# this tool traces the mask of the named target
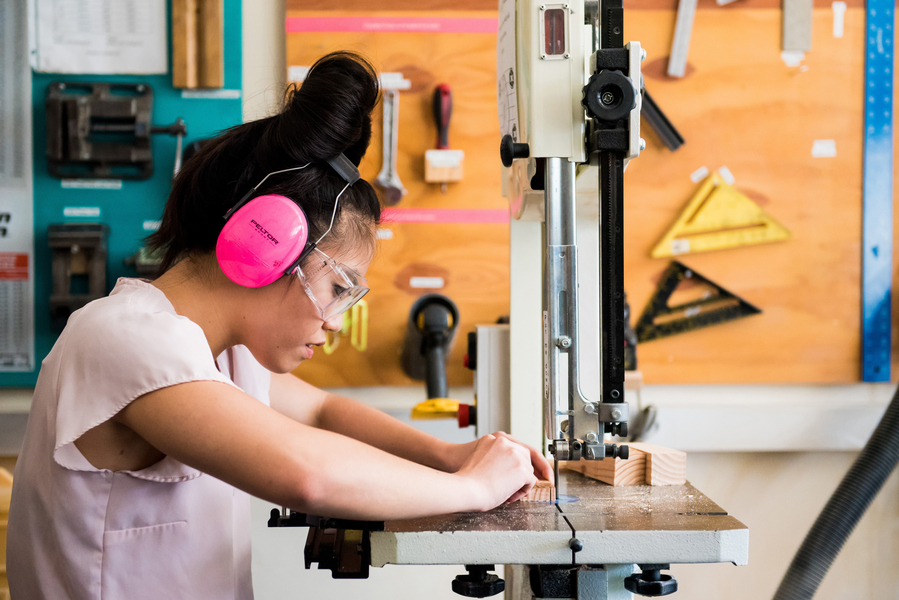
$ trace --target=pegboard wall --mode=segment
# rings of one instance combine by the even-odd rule
[[[410,87],[399,92],[398,175],[407,193],[396,206],[387,208],[379,233],[379,248],[367,275],[372,291],[364,298],[368,305],[367,346],[363,351],[345,335],[331,355],[319,352],[295,372],[304,379],[319,386],[421,385],[404,374],[400,361],[411,306],[423,294],[440,293],[450,298],[460,310],[455,344],[447,360],[448,385],[469,385],[473,379],[463,363],[467,334],[476,324],[494,323],[509,311],[509,235],[507,201],[502,197],[498,151],[499,129],[495,96],[496,4],[491,2],[464,2],[447,12],[445,2],[380,2],[376,13],[359,2],[287,1],[286,52],[289,79],[327,52],[342,49],[355,51],[367,57],[379,72],[402,74]],[[425,151],[437,147],[437,130],[432,113],[432,97],[438,84],[449,84],[454,100],[449,130],[449,147],[465,151],[463,180],[448,184],[444,194],[439,184],[425,182]],[[360,168],[363,177],[374,182],[383,164],[382,105],[375,109],[373,142]]]
[[[58,334],[50,327],[49,300],[51,289],[51,255],[47,234],[48,226],[59,223],[100,222],[109,225],[107,273],[107,289],[111,290],[117,278],[137,276],[133,268],[126,266],[123,261],[136,252],[161,216],[170,188],[175,152],[175,138],[159,134],[152,138],[154,173],[150,179],[139,181],[123,180],[120,189],[65,189],[60,179],[49,176],[46,155],[46,116],[44,104],[48,86],[54,82],[104,82],[143,83],[153,88],[153,124],[169,125],[179,117],[186,121],[188,134],[184,141],[185,145],[195,140],[207,138],[226,128],[241,123],[241,0],[224,0],[225,93],[220,98],[184,98],[181,90],[172,87],[171,66],[167,75],[142,76],[128,75],[64,75],[33,72],[32,87],[35,254],[35,344],[37,367],[33,372],[0,373],[0,386],[33,386],[37,379],[40,363],[55,343]],[[64,214],[96,214],[100,216],[75,217]],[[167,18],[171,13],[171,1],[167,8]],[[169,29],[169,49],[172,34]]]
[[[625,281],[634,320],[639,316],[669,261],[648,256],[699,186],[690,176],[701,168],[730,170],[735,187],[792,231],[789,241],[679,256],[679,260],[762,309],[760,315],[643,344],[638,349],[639,367],[648,383],[846,383],[860,380],[862,163],[865,51],[865,9],[861,0],[848,0],[841,36],[835,36],[833,3],[816,0],[812,21],[812,48],[796,63],[781,57],[781,2],[774,0],[740,0],[726,6],[699,0],[684,78],[671,78],[664,74],[678,7],[673,0],[625,1],[625,38],[640,40],[649,55],[643,66],[646,86],[687,142],[673,154],[643,125],[649,148],[628,168],[625,191]],[[297,373],[318,385],[421,385],[402,374],[399,361],[409,308],[420,294],[437,290],[451,297],[461,308],[460,338],[477,323],[490,323],[508,312],[508,227],[498,216],[507,206],[501,195],[495,98],[495,35],[478,30],[362,31],[331,24],[312,31],[301,20],[388,18],[401,22],[474,23],[497,18],[493,0],[436,1],[391,0],[379,3],[377,13],[363,0],[287,0],[287,66],[306,66],[330,50],[347,48],[366,54],[380,71],[404,73],[412,87],[400,93],[399,175],[409,192],[381,228],[381,246],[370,273],[368,348],[362,353],[349,342],[303,366]],[[99,207],[100,221],[109,225],[108,288],[117,277],[135,275],[122,261],[140,247],[149,223],[159,218],[169,187],[175,140],[158,136],[152,141],[157,173],[148,182],[125,181],[119,190],[66,190],[46,172],[44,98],[51,81],[140,81],[154,87],[154,123],[166,124],[184,117],[191,142],[240,121],[240,99],[184,99],[166,76],[61,76],[33,74],[36,353],[39,362],[56,340],[49,323],[50,265],[47,231],[49,224],[90,220],[63,216],[65,207]],[[439,82],[452,86],[455,103],[449,146],[465,150],[465,177],[441,195],[439,186],[423,182],[425,150],[435,147],[436,130],[430,112],[431,93]],[[225,88],[240,90],[240,0],[225,0]],[[374,179],[381,167],[379,106],[372,148],[362,166],[363,177]],[[449,384],[470,384],[459,339],[449,361]],[[1,386],[31,386],[37,371],[0,374]],[[412,287],[411,277],[443,279],[440,288]],[[820,141],[833,151],[813,153]],[[893,374],[897,365],[894,342]]]
[[[687,141],[677,152],[670,152],[643,126],[649,149],[629,167],[626,179],[626,285],[635,317],[640,314],[670,259],[652,259],[649,253],[684,208],[699,186],[689,176],[703,166],[712,172],[724,166],[734,177],[734,186],[790,230],[793,238],[782,242],[676,256],[682,262],[763,310],[759,315],[647,343],[638,347],[639,365],[649,383],[845,383],[860,380],[862,165],[863,112],[865,83],[865,11],[862,2],[847,2],[841,35],[835,35],[833,3],[816,2],[812,18],[812,46],[800,60],[785,60],[781,53],[781,11],[779,2],[744,0],[724,6],[700,0],[694,23],[685,78],[667,77],[666,68],[676,12],[674,3],[644,0],[625,13],[626,39],[639,39],[650,55],[643,66],[646,87]]]
[[[648,148],[627,170],[625,192],[625,281],[634,322],[641,314],[671,259],[650,257],[650,253],[701,185],[696,171],[715,172],[724,166],[735,188],[791,231],[787,241],[676,256],[680,261],[763,310],[759,315],[640,344],[637,362],[648,383],[846,383],[860,380],[862,163],[865,51],[865,9],[861,0],[850,0],[839,16],[830,1],[816,1],[812,15],[812,48],[803,55],[782,56],[782,3],[774,0],[740,0],[722,7],[711,0],[698,1],[685,77],[677,78],[665,74],[678,10],[675,0],[625,1],[625,39],[640,40],[649,57],[643,66],[646,87],[687,141],[677,152],[670,152],[643,122]],[[458,3],[393,1],[379,3],[377,12],[360,0],[333,2],[292,0],[287,3],[287,65],[306,65],[329,50],[346,47],[366,54],[383,71],[401,71],[414,82],[411,90],[401,92],[399,174],[409,190],[399,207],[500,207],[495,102],[495,36],[460,33],[430,33],[350,29],[340,19],[374,23],[496,17],[495,1],[467,0]],[[456,275],[448,289],[464,299],[463,320],[490,323],[506,304],[507,231],[501,226],[387,224],[382,249],[371,270],[371,342],[366,354],[347,347],[302,366],[298,374],[318,384],[369,385],[413,383],[400,372],[399,359],[406,313],[417,292],[401,288],[411,263]],[[434,85],[445,80],[457,89],[457,109],[450,136],[466,153],[466,168],[477,167],[447,197],[421,183],[421,156],[435,137],[427,106]],[[378,133],[363,170],[365,177],[375,178],[381,163]],[[458,366],[462,351],[458,345],[450,360],[451,383],[469,382]],[[834,19],[842,19],[839,35]]]

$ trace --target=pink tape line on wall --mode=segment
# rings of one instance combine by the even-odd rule
[[[286,22],[286,33],[315,32],[340,32],[437,33],[469,33],[496,34],[498,20],[494,18],[452,18],[371,16],[373,17],[287,17]]]
[[[508,209],[422,209],[412,208],[408,209],[396,208],[382,210],[382,220],[385,224],[396,223],[451,223],[484,224],[508,224],[510,218]]]

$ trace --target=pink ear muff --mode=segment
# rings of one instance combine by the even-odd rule
[[[264,195],[255,198],[242,207],[231,216],[218,236],[216,254],[221,269],[230,280],[244,287],[259,287],[267,285],[278,279],[299,256],[305,247],[308,237],[308,224],[305,214],[299,206],[288,198],[278,195]]]

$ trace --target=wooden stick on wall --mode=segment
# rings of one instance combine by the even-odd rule
[[[224,88],[224,41],[223,37],[224,11],[224,0],[199,0],[200,5],[198,29],[199,45],[199,86],[203,88]]]
[[[172,0],[172,58],[173,86],[177,88],[198,88],[197,31],[197,0]]]
[[[172,34],[173,86],[179,88],[224,88],[224,0],[172,0]]]

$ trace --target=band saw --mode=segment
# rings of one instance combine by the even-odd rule
[[[626,438],[629,413],[625,399],[623,238],[624,170],[646,146],[640,137],[641,63],[646,56],[638,41],[624,42],[624,12],[621,0],[500,0],[497,63],[497,83],[504,193],[510,201],[512,250],[512,313],[510,325],[490,327],[490,335],[478,336],[476,384],[478,435],[501,429],[551,453],[555,464],[556,503],[518,502],[483,513],[464,513],[381,523],[343,521],[273,509],[269,526],[310,526],[305,551],[306,566],[330,569],[335,578],[367,577],[370,566],[459,564],[467,570],[451,583],[453,591],[467,597],[485,597],[505,592],[507,599],[565,598],[598,600],[667,595],[677,590],[677,582],[665,572],[672,563],[730,562],[740,566],[748,562],[748,528],[691,485],[612,487],[559,468],[559,461],[628,458],[628,448],[611,437]],[[579,250],[596,265],[578,271]],[[505,564],[504,579],[490,572]],[[578,244],[578,233],[589,242]]]

